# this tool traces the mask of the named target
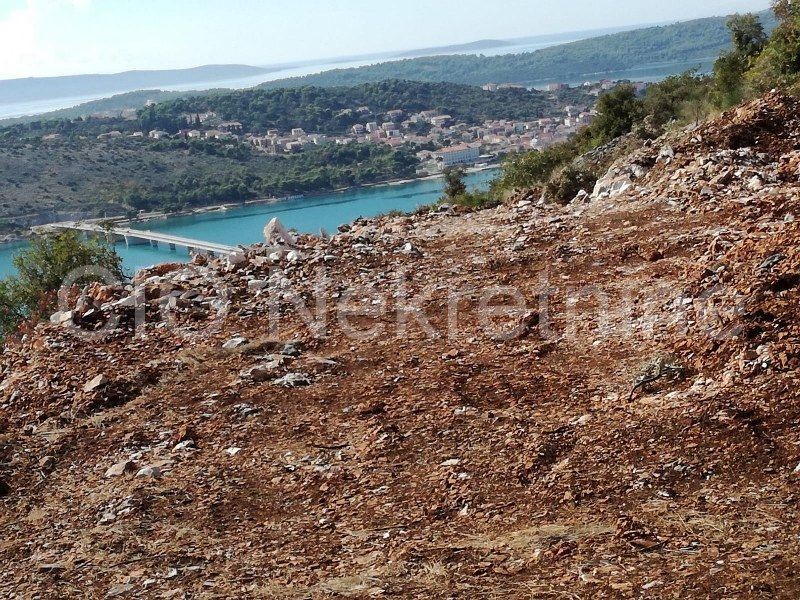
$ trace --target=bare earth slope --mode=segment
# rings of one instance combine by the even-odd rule
[[[799,379],[800,191],[800,104],[775,93],[694,131],[657,141],[621,163],[609,177],[624,184],[585,203],[555,209],[524,202],[475,213],[444,212],[361,222],[329,241],[304,237],[291,255],[255,246],[241,259],[162,268],[139,275],[148,306],[134,331],[134,311],[123,288],[93,286],[54,324],[40,325],[4,350],[0,373],[0,595],[5,597],[272,598],[385,597],[420,598],[794,598],[798,596],[800,418]],[[325,338],[312,336],[290,294],[316,310],[311,294],[323,265],[329,281],[319,295],[329,306]],[[524,295],[528,308],[502,318],[480,319],[490,287]],[[75,335],[99,327],[113,311],[121,317],[116,329],[95,340]],[[419,309],[398,320],[397,307],[404,295]],[[353,290],[348,313],[333,310]],[[375,337],[352,335],[382,325]]]

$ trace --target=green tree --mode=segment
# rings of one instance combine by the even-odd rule
[[[56,292],[61,287],[67,276],[82,268],[91,267],[102,269],[118,280],[123,280],[122,260],[113,248],[97,240],[86,240],[76,231],[67,231],[61,233],[36,236],[27,248],[14,257],[15,275],[0,282],[0,339],[16,328],[22,320],[39,316],[53,310],[56,304]],[[87,283],[99,277],[92,275],[82,275],[74,283]]]
[[[741,102],[746,94],[746,86],[745,75],[752,67],[756,59],[762,52],[768,40],[762,24],[755,14],[733,15],[728,21],[727,25],[731,35],[733,47],[729,52],[723,53],[714,65],[713,74],[713,85],[712,96],[715,104],[720,108],[727,108]]]
[[[600,145],[632,131],[633,127],[644,115],[644,104],[637,96],[635,88],[631,85],[624,84],[618,86],[600,97],[597,104],[597,116],[591,127],[596,145]]]
[[[763,50],[753,62],[753,66],[747,74],[747,81],[758,91],[764,91],[773,87],[786,88],[791,88],[797,85],[800,78],[800,4],[795,0],[774,0],[772,6],[779,23]]]
[[[498,187],[502,189],[529,188],[546,182],[554,171],[560,166],[578,154],[569,142],[554,145],[541,151],[537,150],[512,155],[505,160]]]
[[[743,15],[734,15],[730,17],[727,23],[731,36],[734,47],[733,51],[747,57],[752,57],[758,55],[763,49],[767,42],[767,37],[763,26],[758,16],[752,13],[748,13]]]
[[[464,182],[464,171],[459,168],[450,168],[445,170],[444,174],[445,180],[445,187],[444,191],[446,199],[453,201],[466,194],[467,190],[466,184]]]
[[[795,0],[772,0],[772,9],[778,19],[780,20],[782,24],[797,18],[800,14],[800,4]]]
[[[654,125],[659,128],[674,120],[681,121],[689,117],[696,121],[697,114],[694,108],[706,106],[710,78],[698,75],[696,70],[691,70],[682,74],[670,76],[663,81],[648,88],[644,101],[645,113],[650,116]]]

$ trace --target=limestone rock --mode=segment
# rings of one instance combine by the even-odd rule
[[[283,245],[293,247],[296,243],[293,235],[285,228],[277,217],[273,217],[265,227],[263,233],[266,243],[272,245]]]
[[[240,347],[248,343],[248,339],[244,337],[234,337],[225,342],[222,346],[223,349],[228,350],[232,350]]]
[[[102,374],[95,377],[91,380],[85,384],[83,389],[85,393],[91,393],[107,385],[110,381]]]
[[[113,478],[132,474],[136,469],[135,463],[129,460],[123,460],[108,468],[105,473],[105,478]]]

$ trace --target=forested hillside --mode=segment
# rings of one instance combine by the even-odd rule
[[[161,208],[169,210],[245,200],[251,198],[312,192],[412,176],[418,161],[411,151],[374,145],[333,146],[292,156],[268,156],[252,152],[244,145],[233,146],[215,141],[185,141],[147,142],[125,139],[108,142],[76,138],[53,141],[0,146],[0,217],[81,209],[94,215],[123,214],[132,210]]]
[[[350,69],[338,69],[310,76],[279,80],[262,84],[263,88],[292,87],[308,85],[325,86],[351,85],[394,78],[422,81],[443,81],[476,85],[492,82],[531,83],[544,80],[567,80],[575,78],[596,79],[598,74],[628,69],[637,66],[665,63],[710,62],[730,46],[730,36],[726,25],[727,17],[715,17],[661,26],[628,31],[546,48],[530,53],[487,57],[474,55],[438,56],[410,59]],[[771,12],[758,13],[768,32],[775,27],[775,18]]]
[[[468,123],[478,123],[491,118],[518,119],[545,116],[567,102],[588,102],[587,96],[581,90],[565,90],[556,95],[521,89],[511,89],[488,92],[477,87],[457,84],[390,80],[357,86],[328,88],[316,87],[270,90],[260,89],[174,99],[145,109],[141,113],[145,127],[160,127],[173,130],[185,124],[185,116],[211,110],[223,118],[239,120],[247,131],[262,131],[272,128],[284,130],[300,127],[309,132],[340,132],[365,119],[356,111],[361,107],[368,107],[373,115],[379,115],[393,109],[408,111],[436,110]]]

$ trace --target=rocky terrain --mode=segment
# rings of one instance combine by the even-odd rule
[[[796,598],[800,592],[800,434],[798,289],[800,278],[800,101],[773,93],[698,128],[658,139],[616,163],[595,189],[564,208],[540,204],[524,192],[506,206],[475,212],[452,209],[356,222],[331,238],[291,237],[275,226],[272,241],[224,259],[163,266],[139,274],[133,284],[69,289],[65,309],[6,345],[0,367],[0,596],[12,598]],[[491,312],[516,297],[516,311]]]

